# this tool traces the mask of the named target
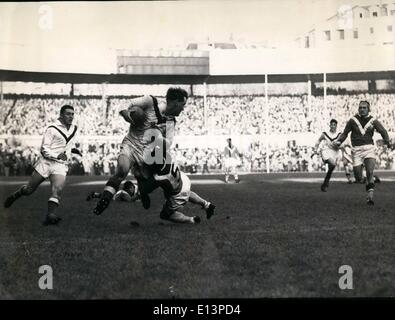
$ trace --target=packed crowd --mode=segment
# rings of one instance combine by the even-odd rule
[[[83,157],[76,155],[69,159],[70,175],[114,175],[120,143],[105,143],[97,140],[81,147]],[[315,153],[312,147],[306,146],[293,146],[285,148],[270,149],[268,155],[271,172],[316,172],[326,170],[319,154]],[[182,171],[192,174],[197,173],[208,174],[213,173],[221,173],[223,169],[223,148],[189,148],[181,149],[176,145],[173,150],[176,159]],[[30,175],[39,156],[39,150],[35,148],[11,148],[7,143],[0,143],[0,176]],[[248,149],[240,153],[238,164],[238,170],[242,172],[267,172],[266,164],[267,158],[265,145],[257,142],[250,144]],[[379,146],[377,150],[377,169],[395,170],[395,150],[385,149]],[[338,170],[342,170],[342,162],[338,161]]]
[[[222,135],[237,135],[265,134],[267,126],[268,133],[287,134],[306,132],[320,133],[328,128],[329,119],[338,119],[340,129],[344,127],[346,120],[356,112],[356,107],[361,99],[371,101],[373,115],[381,121],[389,132],[395,132],[395,94],[354,94],[352,95],[328,95],[325,107],[322,96],[308,98],[304,95],[298,96],[270,96],[269,101],[269,109],[265,111],[265,98],[261,96],[217,97],[207,97],[207,107],[205,111],[202,97],[191,97],[188,101],[188,105],[177,120],[177,135],[203,135],[207,133]],[[60,107],[67,103],[73,105],[76,110],[75,124],[79,127],[80,136],[98,137],[97,141],[84,143],[82,147],[84,157],[70,159],[71,174],[100,175],[114,173],[120,140],[116,140],[113,136],[122,137],[127,131],[128,125],[118,114],[119,110],[129,105],[129,98],[109,97],[105,99],[91,98],[32,97],[24,95],[5,98],[0,109],[0,134],[8,138],[0,143],[0,175],[29,175],[38,156],[38,150],[21,146],[17,139],[18,135],[42,135],[46,126],[56,120]],[[277,172],[308,171],[319,171],[323,169],[321,158],[313,153],[311,147],[299,146],[271,150],[267,158],[265,146],[259,143],[252,143],[250,147],[240,155],[240,171],[253,172],[266,172],[266,159],[269,158],[271,171]],[[197,148],[181,149],[176,147],[174,151],[183,170],[192,173],[201,172],[208,173],[222,171],[222,154],[223,148]],[[379,149],[377,167],[383,169],[394,169],[394,152]],[[267,111],[271,120],[265,123]],[[160,98],[158,103],[164,103],[164,98]],[[106,140],[100,137],[111,138]]]
[[[390,131],[395,131],[395,94],[357,94],[352,95],[328,95],[326,99],[326,107],[322,96],[312,96],[310,102],[306,95],[296,96],[271,96],[268,100],[268,111],[265,105],[265,98],[261,96],[217,97],[211,96],[207,98],[206,111],[201,97],[191,97],[188,101],[188,105],[178,119],[177,134],[186,135],[202,135],[207,133],[222,134],[265,134],[267,129],[269,133],[285,134],[307,132],[317,133],[326,130],[330,119],[334,118],[338,120],[339,128],[344,127],[345,123],[350,116],[356,113],[357,106],[360,100],[367,100],[371,102],[372,114],[381,120],[385,127]],[[109,97],[107,99],[93,98],[36,98],[24,96],[20,98],[12,98],[4,99],[0,110],[1,134],[10,133],[11,129],[16,129],[18,134],[34,135],[42,133],[43,128],[56,119],[60,106],[66,103],[72,104],[76,110],[76,117],[75,121],[82,135],[110,135],[123,134],[127,129],[127,125],[119,115],[118,110],[129,105],[129,99]],[[159,102],[163,103],[164,99],[160,97]]]

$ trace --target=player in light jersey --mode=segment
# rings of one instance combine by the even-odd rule
[[[240,179],[239,179],[237,171],[237,167],[239,160],[239,153],[236,147],[232,143],[232,142],[231,138],[228,138],[226,147],[224,149],[224,161],[223,166],[224,164],[225,178],[225,182],[228,183],[229,181],[229,176],[233,174],[236,183],[239,183]]]
[[[160,214],[160,218],[168,221],[179,223],[200,223],[200,217],[198,216],[190,217],[185,215],[180,211],[186,204],[188,202],[199,205],[205,210],[207,219],[210,219],[213,214],[214,216],[215,205],[202,198],[196,193],[191,190],[191,182],[187,175],[179,169],[176,163],[173,162],[171,156],[168,152],[162,164],[157,164],[155,163],[151,165],[144,164],[152,173],[151,181],[148,183],[152,186],[154,183],[158,187],[162,188],[166,201]],[[154,190],[151,186],[150,193]]]
[[[166,105],[159,105],[157,99],[152,96],[145,96],[131,100],[130,106],[126,109],[120,110],[120,114],[130,125],[129,131],[123,140],[121,145],[121,149],[115,174],[108,180],[100,199],[94,209],[94,213],[97,215],[101,214],[109,205],[114,195],[118,190],[121,183],[127,176],[131,168],[138,167],[143,168],[144,156],[144,152],[151,143],[152,134],[148,134],[152,128],[159,126],[169,128],[174,128],[175,122],[175,118],[181,113],[185,106],[188,98],[188,94],[184,89],[178,88],[169,88],[166,95]],[[144,207],[148,209],[150,205],[149,195],[143,191],[141,192],[141,199]],[[138,179],[138,183],[143,180],[149,178],[149,173],[142,171]]]
[[[336,166],[340,153],[339,147],[333,145],[332,142],[336,140],[340,136],[340,132],[337,132],[337,120],[333,119],[330,122],[330,130],[327,132],[323,132],[320,136],[318,140],[315,145],[315,149],[317,150],[321,144],[321,156],[323,161],[327,166],[327,172],[323,183],[321,186],[321,191],[326,192],[329,186],[329,183],[332,173]]]
[[[4,204],[5,208],[9,208],[16,200],[22,196],[30,196],[44,180],[49,179],[51,186],[51,195],[48,200],[48,209],[44,225],[56,224],[62,219],[55,214],[59,205],[61,197],[61,193],[64,187],[68,170],[68,166],[67,159],[71,159],[71,153],[81,154],[79,150],[75,148],[74,143],[77,131],[77,127],[72,124],[74,117],[74,108],[68,104],[61,107],[60,114],[58,121],[48,127],[45,132],[42,140],[41,149],[41,156],[34,167],[34,171],[27,185],[23,186],[7,198]]]
[[[373,140],[374,131],[377,130],[382,137],[386,146],[390,147],[389,137],[387,131],[379,121],[369,114],[370,112],[370,103],[367,101],[360,101],[357,114],[350,119],[347,123],[344,130],[337,140],[332,143],[336,146],[340,146],[346,139],[349,133],[351,132],[352,155],[353,159],[354,172],[356,180],[360,181],[362,179],[363,165],[365,166],[367,178],[366,185],[367,196],[366,200],[368,205],[374,205],[374,200],[373,199],[375,186],[374,179],[374,170],[376,159],[375,146]]]

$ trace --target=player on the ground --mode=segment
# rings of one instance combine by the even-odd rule
[[[214,216],[215,205],[202,198],[196,193],[191,190],[191,183],[189,178],[184,172],[180,171],[178,166],[172,159],[170,152],[164,150],[165,156],[161,162],[162,163],[154,163],[150,165],[146,163],[143,164],[146,170],[150,171],[153,175],[141,185],[143,187],[148,186],[147,194],[151,192],[157,187],[162,188],[166,201],[160,214],[160,218],[166,220],[178,223],[200,223],[200,216],[191,217],[184,215],[180,210],[185,206],[188,201],[192,203],[200,205],[206,212],[207,219],[210,219],[213,214]],[[138,176],[140,170],[136,169],[134,174]],[[163,150],[159,150],[161,153]]]
[[[142,168],[144,154],[144,150],[151,142],[151,135],[146,133],[155,126],[161,126],[167,130],[174,132],[175,118],[181,113],[185,106],[188,98],[188,94],[184,89],[178,88],[169,88],[166,95],[166,105],[159,105],[157,99],[152,96],[145,96],[138,98],[132,100],[128,108],[120,110],[120,114],[130,125],[129,131],[123,140],[115,174],[107,182],[103,192],[99,201],[94,209],[94,213],[97,215],[101,214],[109,205],[114,195],[118,190],[121,183],[126,177],[135,164]],[[150,205],[149,195],[140,189],[140,195],[144,208],[148,209]],[[138,180],[139,183],[150,175],[143,171]]]
[[[352,117],[347,123],[343,132],[333,144],[339,146],[347,137],[351,131],[351,138],[354,173],[358,182],[362,179],[362,165],[365,166],[367,178],[366,180],[367,202],[368,205],[374,205],[374,200],[373,199],[375,186],[374,181],[374,169],[376,160],[375,147],[373,140],[374,131],[377,130],[383,138],[385,145],[389,147],[390,145],[389,137],[387,131],[379,121],[369,114],[370,112],[370,103],[367,101],[360,101],[358,110],[358,114]]]
[[[129,180],[127,180],[123,185],[117,192],[113,197],[113,200],[118,201],[134,202],[140,199],[140,195],[138,190],[138,186],[135,186],[133,182]],[[94,199],[100,199],[103,193],[91,191],[85,200],[90,201]]]
[[[239,179],[237,171],[237,167],[239,160],[240,155],[235,145],[233,145],[231,138],[228,138],[226,147],[224,149],[224,163],[223,161],[225,176],[225,182],[228,183],[229,181],[229,175],[233,175],[236,183],[239,183],[240,179]]]
[[[74,141],[77,131],[77,127],[72,124],[74,117],[74,108],[68,104],[61,107],[59,119],[47,128],[44,134],[41,146],[41,157],[35,165],[33,173],[27,185],[23,186],[7,198],[4,204],[5,208],[10,207],[16,200],[22,196],[28,196],[32,194],[42,182],[48,178],[51,184],[51,195],[48,200],[48,209],[44,225],[52,225],[57,224],[62,219],[55,214],[60,202],[62,189],[64,188],[68,167],[67,159],[71,159],[71,153],[75,153],[81,155],[80,151],[74,147]]]
[[[340,152],[339,148],[331,143],[336,140],[340,136],[340,132],[337,131],[337,120],[333,119],[330,122],[330,130],[327,132],[323,132],[320,136],[318,140],[315,145],[316,151],[320,145],[322,145],[321,150],[321,156],[323,161],[327,166],[327,172],[323,183],[321,186],[321,191],[326,192],[329,186],[329,182],[333,171],[336,167]]]

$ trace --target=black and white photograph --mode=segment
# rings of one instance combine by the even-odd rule
[[[147,312],[155,319],[217,316],[224,319],[248,313],[241,300],[292,298],[318,299],[395,298],[395,0],[183,0],[179,1],[105,1],[1,2],[0,10],[0,300],[119,300],[152,302]],[[192,302],[185,306],[177,301]]]

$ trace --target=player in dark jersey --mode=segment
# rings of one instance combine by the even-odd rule
[[[344,130],[340,137],[333,143],[339,147],[351,131],[351,139],[354,173],[357,181],[362,180],[362,167],[364,164],[366,171],[366,178],[367,204],[371,205],[375,204],[373,198],[375,185],[374,180],[374,169],[376,160],[375,147],[373,140],[373,135],[375,130],[379,132],[383,139],[386,146],[390,147],[389,137],[387,131],[379,121],[369,114],[370,112],[370,103],[367,101],[361,101],[359,104],[358,113],[348,121]]]

